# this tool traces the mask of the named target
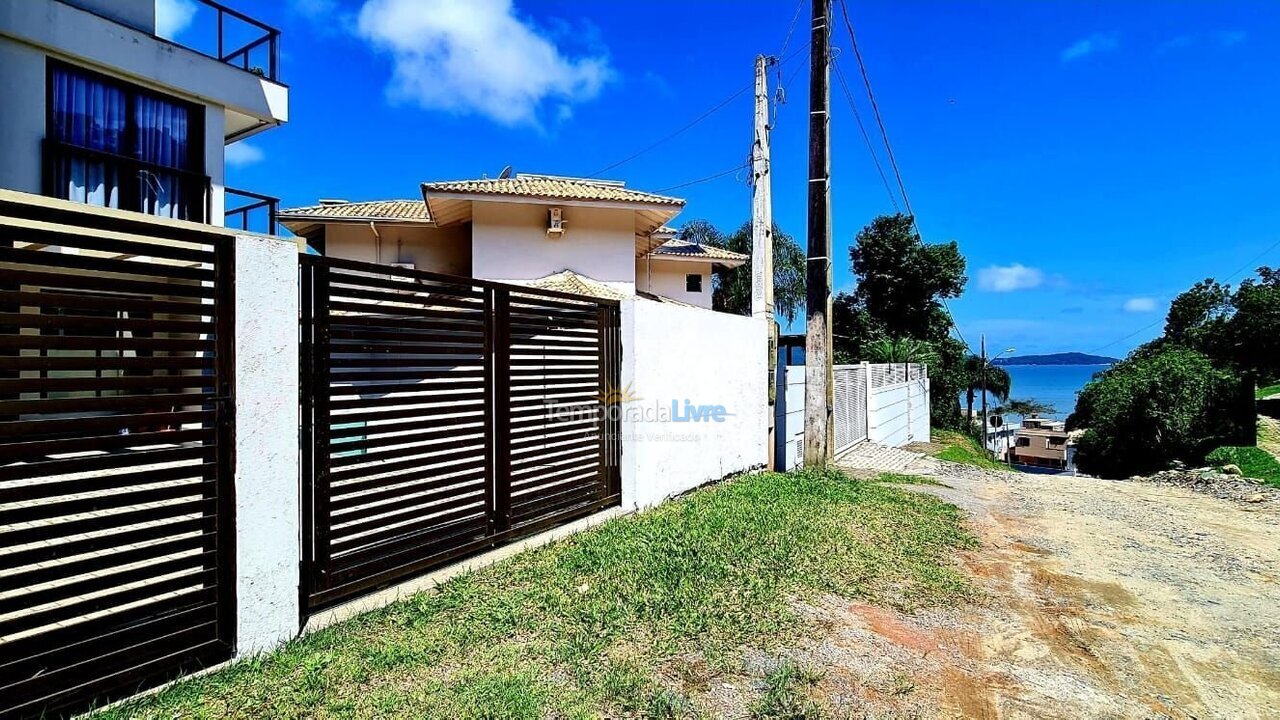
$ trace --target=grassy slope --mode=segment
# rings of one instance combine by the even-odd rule
[[[954,549],[974,544],[955,508],[934,498],[869,482],[855,482],[835,473],[758,474],[728,482],[639,515],[619,519],[559,543],[456,578],[438,589],[295,641],[273,654],[237,665],[105,714],[109,717],[547,717],[590,717],[631,713],[670,718],[689,708],[683,688],[703,686],[720,670],[736,668],[742,646],[774,647],[809,630],[793,611],[789,599],[828,592],[902,608],[962,601],[972,588],[951,562]],[[761,697],[762,705],[782,701]]]
[[[1008,466],[990,459],[981,449],[977,441],[970,437],[959,432],[934,429],[932,433],[931,442],[945,446],[942,450],[932,453],[933,456],[943,460],[975,466],[988,469],[1009,469]]]
[[[1269,485],[1280,487],[1280,460],[1259,447],[1222,447],[1215,450],[1207,456],[1206,461],[1211,464],[1219,466],[1229,464],[1237,465],[1245,477],[1261,479]]]

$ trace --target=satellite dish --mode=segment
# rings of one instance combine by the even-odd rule
[[[511,177],[512,171],[512,165],[507,165],[500,171],[499,179],[507,179]]]

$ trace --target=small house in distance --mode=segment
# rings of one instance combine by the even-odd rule
[[[510,177],[422,183],[420,199],[370,201],[320,200],[316,205],[283,210],[280,221],[322,255],[610,298],[638,296],[712,308],[711,274],[715,266],[736,267],[748,261],[746,255],[676,239],[676,232],[668,224],[683,210],[685,200],[626,188],[623,182],[520,173]]]
[[[1075,449],[1070,446],[1070,437],[1063,422],[1033,416],[1024,420],[1016,433],[1014,444],[1009,450],[1009,460],[1012,464],[1061,471],[1069,471],[1073,465],[1071,456]]]

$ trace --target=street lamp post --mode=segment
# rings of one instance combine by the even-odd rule
[[[994,452],[988,445],[989,423],[987,401],[987,385],[986,380],[988,364],[1003,355],[1016,352],[1015,348],[1007,348],[988,360],[986,356],[985,333],[981,337],[981,357],[980,376],[981,396],[982,430],[981,434],[984,453],[988,453],[994,456]]]

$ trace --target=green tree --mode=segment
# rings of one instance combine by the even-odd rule
[[[929,368],[931,395],[931,417],[935,426],[959,428],[961,424],[958,398],[968,382],[963,363],[969,352],[962,343],[950,337],[950,321],[942,302],[960,295],[966,283],[965,262],[956,243],[924,244],[916,232],[910,216],[900,214],[877,217],[859,232],[849,255],[857,286],[855,292],[838,294],[833,303],[833,343],[836,356],[851,361],[868,360],[871,344],[889,338],[906,338],[929,343],[938,359]]]
[[[932,366],[938,364],[939,356],[929,343],[911,338],[883,338],[871,342],[868,346],[867,358],[870,362],[879,363],[897,363],[902,364],[911,363]]]
[[[707,220],[694,220],[682,226],[678,237],[682,240],[720,248],[748,255],[748,261],[736,268],[716,267],[713,271],[713,309],[743,315],[751,314],[752,284],[751,256],[753,242],[750,222],[746,222],[731,234],[725,235]],[[805,302],[805,253],[791,236],[774,224],[773,232],[774,306],[775,312],[789,323],[795,319]]]
[[[979,356],[971,354],[965,359],[964,369],[967,380],[965,389],[966,403],[966,413],[964,417],[971,423],[973,416],[973,408],[976,394],[981,392],[985,384],[986,391],[1000,402],[1008,400],[1012,384],[1012,379],[1008,371],[1002,367],[993,365]],[[987,366],[984,380],[983,376],[983,364]]]
[[[1235,290],[1212,279],[1201,281],[1174,299],[1167,314],[1164,335],[1134,351],[1138,357],[1151,356],[1168,347],[1183,347],[1195,350],[1209,358],[1219,367],[1229,367],[1262,383],[1280,378],[1280,270],[1264,266],[1257,269],[1258,277],[1246,279]]]
[[[1241,383],[1230,370],[1216,367],[1208,357],[1189,349],[1172,347],[1141,357],[1132,357],[1099,374],[1080,392],[1075,412],[1067,419],[1068,429],[1085,429],[1077,444],[1076,464],[1083,472],[1109,477],[1122,477],[1162,469],[1175,459],[1197,464],[1210,449],[1238,440],[1242,432],[1252,433],[1252,414],[1240,414]]]
[[[1032,397],[1025,399],[1010,399],[996,409],[996,413],[1002,415],[1009,414],[1018,415],[1020,424],[1028,416],[1049,415],[1057,412],[1056,408],[1052,405],[1038,401]]]

